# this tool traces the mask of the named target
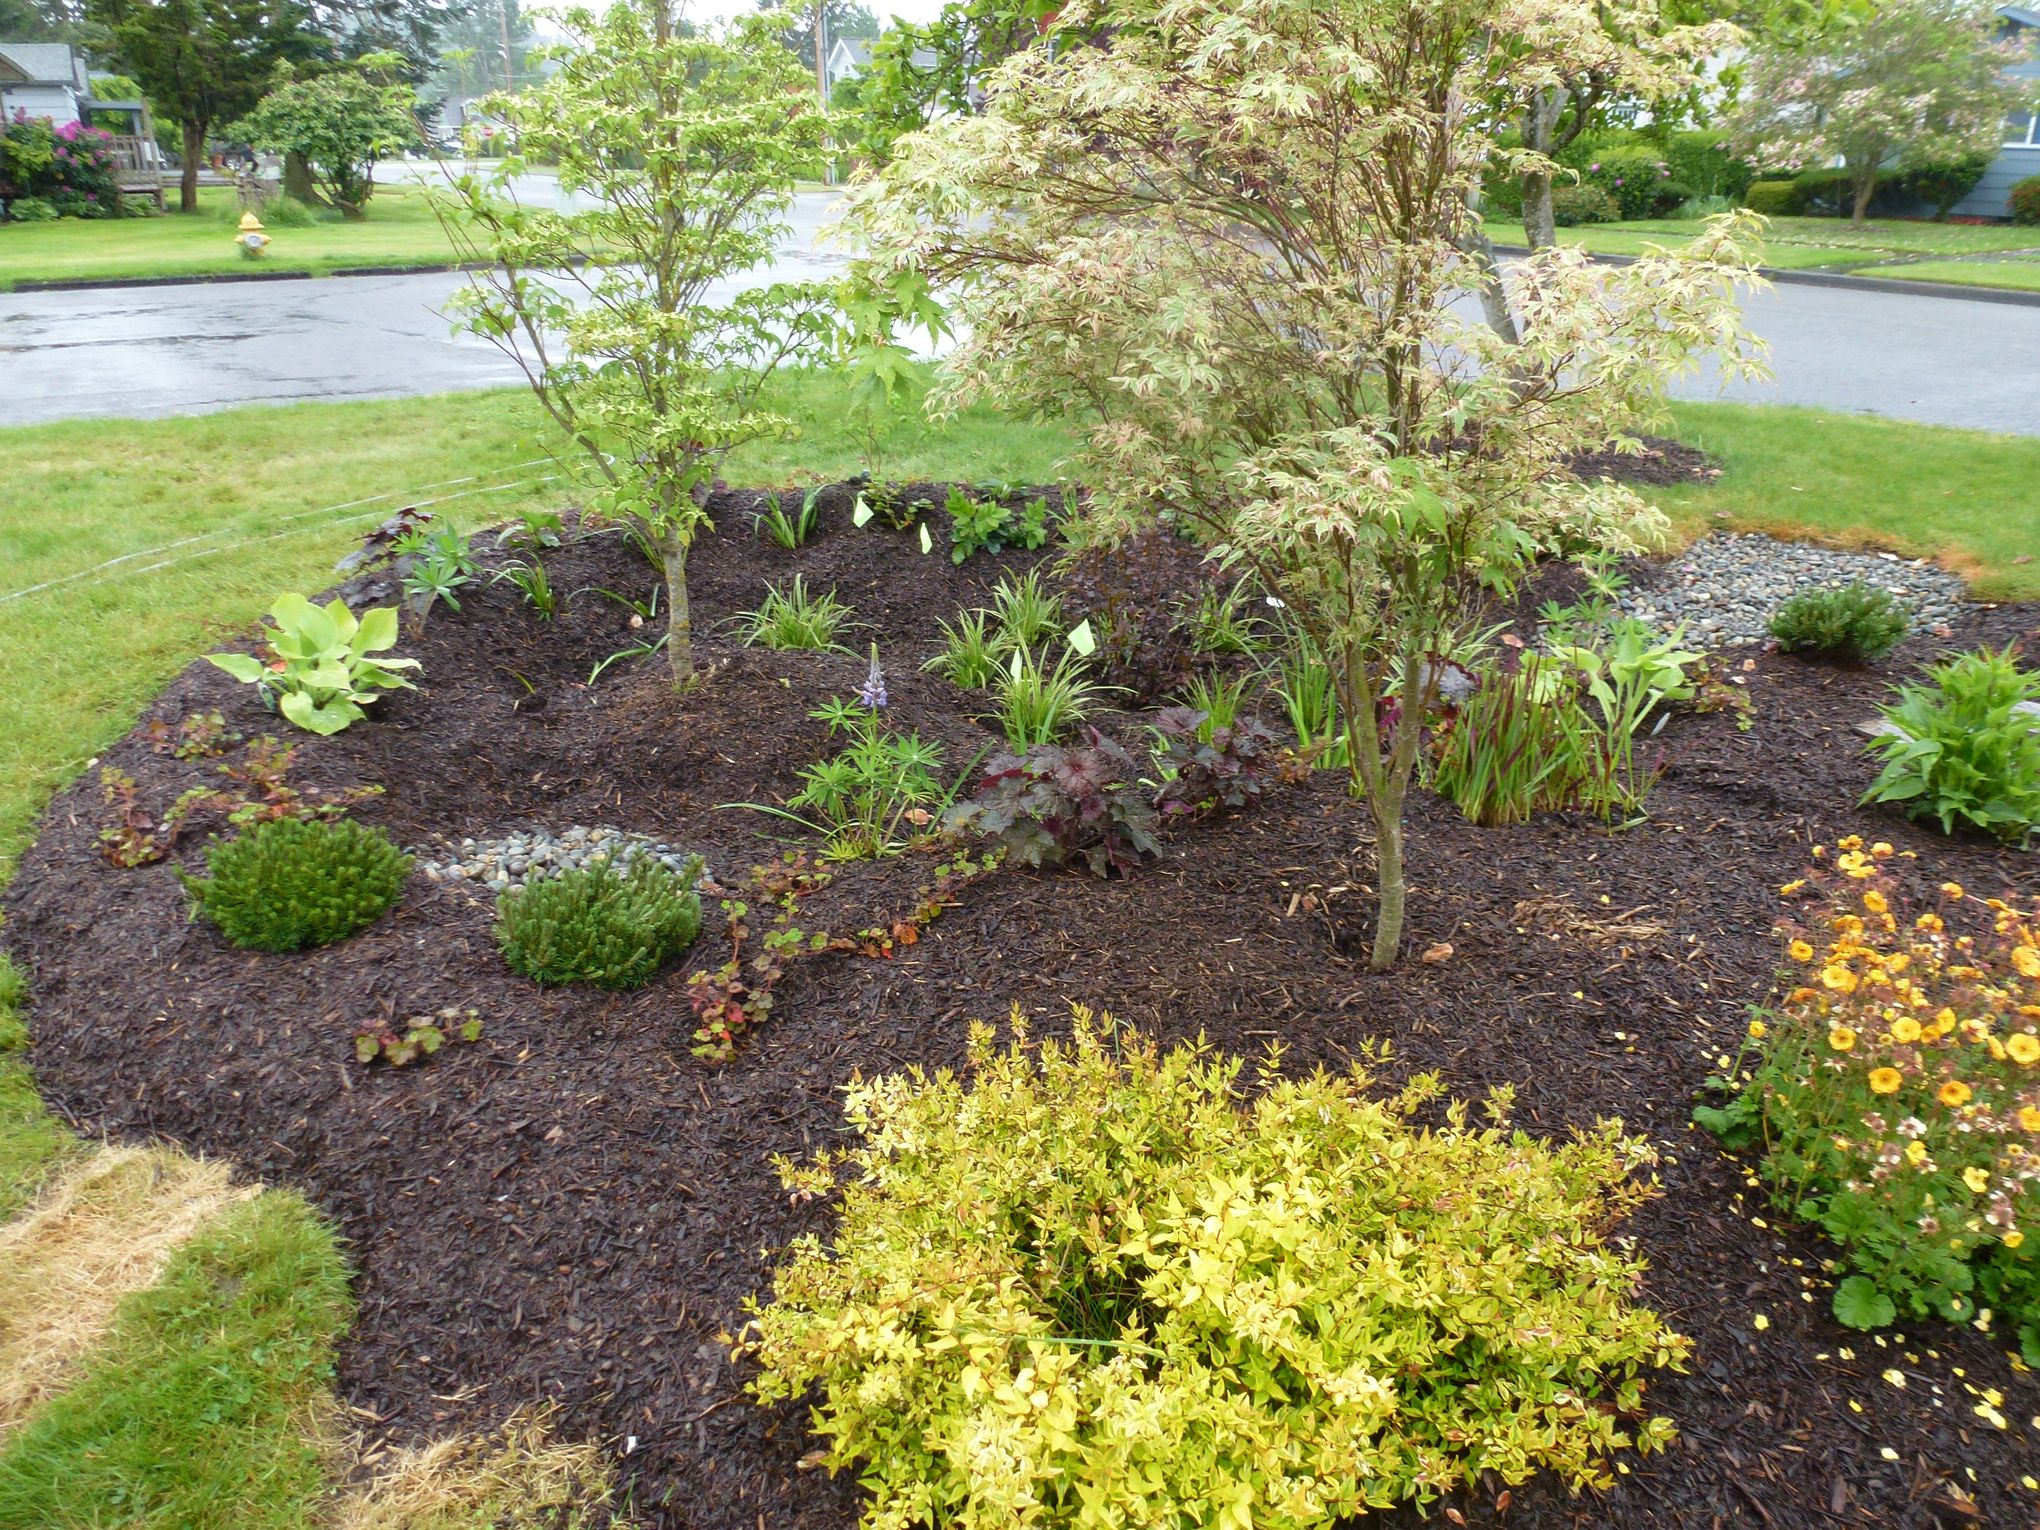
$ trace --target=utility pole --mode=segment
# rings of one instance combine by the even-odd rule
[[[498,19],[505,93],[513,92],[515,88],[513,75],[512,54],[507,12],[511,0],[498,0]]]
[[[826,0],[816,0],[814,13],[813,34],[818,92],[821,109],[826,113],[829,103],[829,91],[825,47],[826,28],[825,23]],[[832,167],[826,140],[823,147],[822,175],[825,184],[833,184]]]

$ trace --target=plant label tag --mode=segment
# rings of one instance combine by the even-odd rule
[[[925,522],[919,527],[919,540],[921,552],[926,555],[932,552],[932,541],[928,527]]]
[[[1068,634],[1067,641],[1069,648],[1080,657],[1088,658],[1094,654],[1096,649],[1096,641],[1089,621],[1087,618]]]
[[[854,526],[860,529],[868,524],[873,517],[873,511],[863,496],[859,495],[855,502],[851,518]]]

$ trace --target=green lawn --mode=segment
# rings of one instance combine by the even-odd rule
[[[203,190],[197,213],[101,221],[69,219],[29,224],[0,224],[0,290],[30,280],[166,277],[263,270],[317,273],[362,266],[427,266],[447,263],[455,258],[421,188],[380,187],[370,203],[366,219],[353,221],[326,215],[309,227],[270,227],[271,244],[260,259],[246,259],[233,243],[238,217],[235,192],[224,188]]]
[[[1986,255],[2011,251],[2040,251],[2040,230],[2013,226],[1940,224],[1905,220],[1874,220],[1856,230],[1845,219],[1782,217],[1768,220],[1765,262],[1771,269],[1822,269],[1927,280],[1964,281],[1971,285],[2034,288],[2034,268],[2013,262],[1965,263],[1921,260],[1917,257]],[[1559,230],[1559,239],[1598,254],[1637,255],[1648,247],[1682,244],[1700,231],[1700,220],[1644,220]],[[1488,228],[1496,244],[1522,247],[1527,241],[1521,224],[1495,223]]]
[[[1858,274],[1909,280],[1917,280],[2025,291],[2040,291],[2040,260],[2022,261],[1942,261],[1925,260],[1903,264],[1863,268]]]

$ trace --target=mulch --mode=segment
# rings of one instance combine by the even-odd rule
[[[2014,1482],[2040,1467],[2040,1383],[2009,1365],[2003,1338],[1937,1324],[1866,1338],[1830,1320],[1818,1236],[1777,1223],[1740,1164],[1686,1125],[1694,1090],[1774,986],[1778,885],[1800,872],[1809,845],[1854,831],[1892,840],[1973,889],[2040,890],[2032,859],[1856,808],[1873,769],[1853,731],[1889,683],[1942,645],[1918,641],[1875,670],[1847,672],[1773,655],[1731,660],[1751,716],[1676,714],[1659,737],[1668,768],[1645,823],[1620,834],[1568,815],[1485,831],[1421,794],[1411,810],[1409,951],[1450,943],[1450,959],[1368,974],[1370,848],[1364,813],[1332,773],[1273,791],[1261,811],[1173,828],[1157,861],[1127,880],[1006,870],[968,888],[919,943],[884,961],[844,953],[801,960],[785,979],[772,1020],[721,1067],[691,1057],[684,977],[727,954],[716,918],[686,960],[636,994],[538,990],[509,973],[493,946],[491,907],[464,888],[415,877],[398,909],[354,940],[297,957],[240,953],[188,918],[171,865],[116,871],[94,851],[104,812],[92,771],[57,800],[7,897],[6,940],[34,978],[33,1063],[50,1101],[85,1130],[172,1139],[308,1193],[350,1240],[361,1314],[340,1361],[344,1398],[394,1441],[489,1428],[516,1406],[553,1402],[566,1428],[610,1449],[643,1523],[694,1530],[842,1530],[855,1522],[855,1484],[799,1465],[810,1446],[803,1409],[755,1407],[720,1343],[790,1237],[828,1228],[826,1206],[789,1204],[767,1160],[831,1143],[850,1074],[960,1064],[968,1023],[1020,1009],[1052,1033],[1077,999],[1161,1034],[1251,1053],[1280,1040],[1289,1068],[1344,1067],[1371,1037],[1394,1044],[1389,1076],[1433,1068],[1462,1096],[1511,1083],[1523,1125],[1553,1135],[1613,1114],[1663,1146],[1663,1193],[1626,1227],[1651,1264],[1643,1296],[1696,1342],[1690,1372],[1655,1380],[1647,1401],[1681,1430],[1668,1454],[1627,1459],[1610,1490],[1573,1497],[1550,1481],[1456,1495],[1452,1523],[1537,1527],[2034,1525],[2037,1499]],[[724,492],[690,575],[697,616],[738,612],[795,570],[840,593],[866,625],[843,655],[767,654],[710,627],[699,644],[712,677],[676,699],[656,658],[589,670],[639,635],[599,587],[643,597],[656,575],[619,536],[585,535],[547,558],[566,610],[540,624],[505,584],[476,589],[404,647],[423,662],[420,690],[380,701],[370,721],[330,740],[299,739],[298,780],[387,788],[357,812],[415,848],[524,827],[612,824],[702,851],[724,873],[778,853],[785,826],[733,803],[782,801],[826,740],[810,709],[861,680],[867,639],[881,642],[896,723],[944,743],[953,771],[994,742],[966,697],[918,669],[945,618],[1044,554],[950,563],[941,530],[924,558],[910,534],[852,529],[840,490],[815,541],[790,554],[746,535],[757,496]],[[909,908],[933,861],[914,855],[847,867],[804,907],[805,927],[852,931]],[[356,1021],[476,1005],[486,1036],[404,1071],[349,1060]],[[248,691],[199,662],[150,711],[164,722],[216,707],[249,736],[274,727]],[[160,807],[211,768],[152,753],[138,731],[106,754]],[[1953,643],[2002,642],[2033,627],[2038,611],[2004,605],[1967,614]],[[1967,1386],[2003,1389],[2008,1432],[1976,1418]],[[1138,718],[1109,713],[1105,727],[1134,744]],[[196,836],[172,859],[197,866]]]

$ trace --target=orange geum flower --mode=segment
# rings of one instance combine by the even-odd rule
[[[1937,1093],[1938,1101],[1951,1108],[1959,1108],[1970,1100],[1973,1092],[1969,1085],[1959,1080],[1951,1079],[1941,1085]]]
[[[1855,1030],[1845,1025],[1836,1025],[1829,1030],[1828,1041],[1830,1047],[1836,1052],[1848,1052],[1854,1048],[1858,1038]]]
[[[2022,1065],[2030,1065],[2040,1060],[2040,1039],[2028,1033],[2020,1032],[2012,1034],[2004,1043],[2005,1050],[2014,1061]]]
[[[1868,1076],[1868,1083],[1873,1092],[1880,1095],[1888,1095],[1897,1092],[1903,1083],[1903,1077],[1898,1069],[1888,1066],[1882,1066],[1871,1070]]]
[[[1880,859],[1888,858],[1895,853],[1893,845],[1888,842],[1881,841],[1873,843],[1869,848],[1871,855]]]

